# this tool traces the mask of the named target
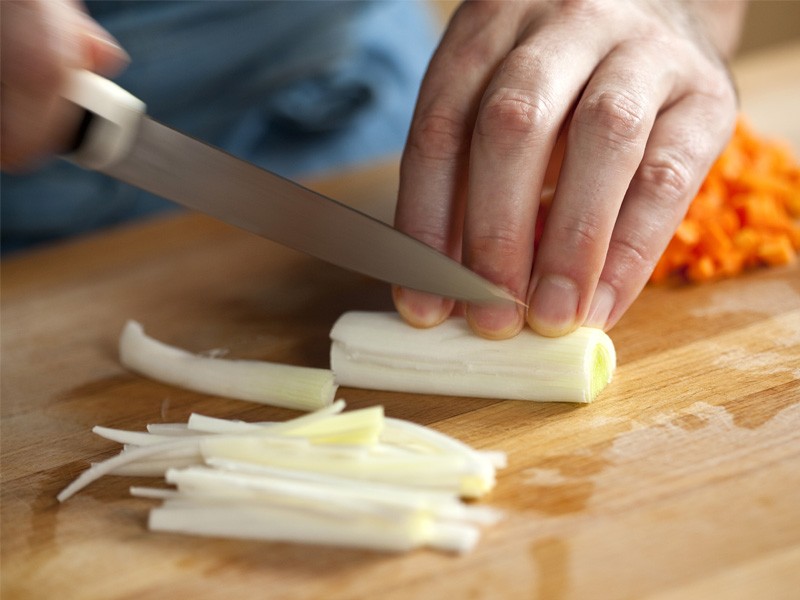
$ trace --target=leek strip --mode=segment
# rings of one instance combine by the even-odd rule
[[[450,319],[431,329],[416,329],[406,324],[394,313],[351,312],[342,315],[331,330],[331,366],[339,385],[383,390],[456,396],[587,403],[595,399],[611,380],[616,364],[615,348],[610,338],[602,330],[584,327],[559,338],[542,337],[528,328],[512,339],[499,341],[483,339],[473,334],[463,319]]]
[[[175,441],[167,442],[162,444],[140,447],[134,450],[123,452],[102,462],[93,465],[80,475],[57,495],[58,502],[63,502],[70,497],[91,483],[104,476],[110,474],[117,468],[154,455],[167,450],[182,448],[199,445],[199,440],[193,439],[182,439]]]
[[[164,501],[161,507],[150,510],[150,529],[196,534],[337,545],[399,552],[423,546],[459,553],[472,550],[480,535],[479,527],[494,524],[502,517],[498,510],[462,503],[461,497],[479,497],[493,487],[498,454],[477,451],[450,437],[421,426],[406,426],[403,421],[387,420],[381,406],[342,413],[343,401],[284,423],[246,423],[193,415],[192,424],[207,431],[199,432],[173,425],[152,429],[178,435],[162,435],[97,427],[94,432],[125,444],[123,452],[88,469],[58,495],[60,502],[105,474],[163,475],[176,489],[131,487],[131,495]]]
[[[508,467],[507,454],[502,451],[497,451],[477,450],[478,455],[484,459],[496,469],[500,468],[500,469]]]
[[[323,472],[309,471],[269,466],[218,458],[212,458],[205,461],[208,465],[223,471],[253,475],[268,478],[276,478],[314,483],[337,489],[353,487],[360,491],[374,490],[378,494],[401,494],[406,493],[418,495],[423,494],[430,498],[437,499],[455,498],[457,496],[451,492],[420,490],[400,484],[373,480],[364,481]]]
[[[130,320],[125,326],[120,338],[119,347],[121,363],[129,369],[156,380],[206,394],[251,401],[300,410],[312,410],[333,403],[336,387],[332,372],[328,370],[250,360],[230,360],[197,355],[167,345],[147,336],[140,324]]]
[[[174,440],[174,436],[169,436],[153,434],[148,432],[142,432],[123,430],[99,426],[95,426],[91,431],[101,437],[122,444],[133,444],[138,446],[151,445]]]
[[[290,508],[318,514],[328,514],[344,520],[353,520],[369,516],[389,519],[410,518],[416,515],[434,518],[438,520],[471,521],[477,524],[490,524],[496,522],[495,515],[488,512],[470,513],[470,507],[461,503],[455,495],[435,497],[424,492],[410,492],[397,486],[394,490],[377,492],[369,487],[349,485],[342,488],[331,488],[319,483],[219,471],[212,469],[191,468],[180,470],[167,471],[167,480],[177,485],[179,491],[184,497],[217,502],[247,502],[255,504]]]
[[[224,458],[270,466],[326,473],[358,479],[371,479],[375,481],[400,482],[413,486],[452,490],[470,497],[481,495],[494,486],[494,470],[455,455],[423,455],[403,457],[387,456],[342,447],[310,445],[305,448],[289,449],[281,453],[266,453],[260,438],[231,437],[226,439],[215,438],[205,439],[200,447],[205,458]]]
[[[145,459],[140,459],[140,461],[180,459],[192,458],[198,460],[202,460],[202,455],[199,453],[197,444],[187,444],[173,448],[169,447],[174,439],[167,442],[145,446],[138,446],[128,445],[123,448],[123,453],[132,452],[144,447],[153,447],[158,446],[152,455]]]
[[[415,519],[410,522],[373,519],[348,521],[282,508],[243,506],[231,511],[228,506],[193,505],[167,500],[162,507],[150,510],[149,529],[204,535],[305,543],[364,548],[390,552],[408,551],[426,545],[448,551],[468,552],[476,543],[480,532],[474,527],[466,525],[436,524],[430,519]]]
[[[363,458],[368,452],[367,448],[354,446],[332,445],[314,445],[306,438],[284,436],[280,437],[255,436],[251,435],[218,435],[205,437],[199,447],[204,458],[214,457],[231,458],[239,458],[253,462],[279,460],[284,461],[290,461],[304,457],[309,457],[312,461],[317,459],[340,460],[353,460]]]
[[[213,502],[241,502],[300,510],[350,520],[369,512],[367,506],[357,498],[349,497],[342,503],[341,493],[337,494],[334,490],[320,490],[319,486],[305,482],[282,480],[233,472],[225,472],[207,468],[194,468],[166,471],[166,481],[175,485],[184,498]]]
[[[172,437],[183,436],[189,436],[198,435],[201,433],[189,430],[186,423],[159,423],[155,424],[148,424],[146,428],[148,432],[152,434]]]
[[[310,499],[329,504],[340,503],[343,510],[353,510],[356,502],[365,502],[368,510],[394,511],[399,510],[422,510],[438,518],[470,521],[484,525],[495,524],[500,518],[500,512],[487,507],[466,505],[459,501],[457,494],[413,488],[400,484],[393,484],[371,481],[357,481],[347,478],[321,474],[257,466],[227,461],[216,461],[210,464],[217,468],[208,470],[209,477],[228,471],[233,474],[248,476],[253,479],[235,479],[237,485],[247,486],[252,483],[253,489],[262,491],[283,489],[289,490],[292,497],[307,495]],[[175,472],[169,481],[180,486],[181,478],[199,472],[199,467]]]
[[[129,490],[132,496],[137,497],[155,499],[163,499],[163,500],[180,497],[180,495],[175,489],[155,488],[139,486],[132,486]]]
[[[310,421],[281,428],[280,433],[289,436],[298,436],[307,438],[314,443],[366,445],[374,445],[378,440],[384,426],[384,412],[382,406],[373,406]]]
[[[390,418],[386,418],[387,443],[393,442],[403,446],[410,443],[412,447],[418,448],[422,446],[434,451],[439,455],[460,455],[472,465],[473,474],[461,480],[461,493],[466,497],[480,497],[493,488],[495,483],[495,468],[505,468],[506,458],[503,452],[494,452],[490,454],[481,453],[462,442],[433,429],[410,422]]]
[[[335,412],[323,409],[296,419],[281,423],[264,423],[256,424],[209,417],[193,413],[188,420],[188,428],[198,432],[221,434],[234,433],[280,435],[307,438],[314,443],[365,444],[375,444],[383,427],[383,409],[380,405],[343,413],[339,412],[344,405],[343,401]]]
[[[222,434],[235,433],[249,433],[263,431],[265,428],[256,424],[235,420],[231,420],[212,417],[201,415],[196,413],[192,413],[189,418],[186,426],[190,430],[202,433]]]
[[[385,421],[385,434],[383,440],[388,443],[392,443],[392,434],[396,435],[400,434],[400,439],[403,439],[402,434],[406,435],[406,440],[410,438],[442,453],[458,453],[482,461],[487,459],[494,467],[505,468],[507,461],[505,453],[497,451],[488,452],[476,450],[468,445],[448,435],[434,429],[408,421],[387,417]]]
[[[172,468],[183,468],[203,464],[201,458],[185,457],[181,458],[155,459],[150,460],[144,459],[117,467],[107,474],[117,476],[158,477],[163,477],[168,470]]]
[[[313,412],[282,422],[276,422],[270,423],[272,433],[281,433],[314,423],[342,413],[346,405],[344,400],[340,399],[334,402],[329,406],[321,408]]]
[[[283,422],[271,422],[249,423],[243,421],[215,418],[193,413],[183,427],[194,431],[208,433],[221,433],[243,431],[252,431],[259,427],[269,428],[271,433],[282,433],[287,430],[294,429],[300,426],[316,422],[341,413],[345,407],[345,401],[340,399],[327,406],[323,407],[312,412]],[[148,424],[148,430],[152,427]]]

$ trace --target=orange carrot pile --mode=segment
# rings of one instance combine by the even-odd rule
[[[756,266],[789,264],[797,260],[800,249],[800,169],[787,146],[761,138],[740,118],[731,141],[713,166],[651,276],[651,282],[659,283],[673,277],[695,282],[701,282],[733,276]]]

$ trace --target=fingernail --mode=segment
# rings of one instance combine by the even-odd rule
[[[425,293],[395,286],[392,290],[393,297],[396,309],[403,319],[413,326],[421,328],[432,327],[442,322],[448,316],[452,303],[440,297]]]
[[[583,325],[590,327],[594,327],[604,329],[608,321],[610,314],[613,309],[616,302],[616,295],[612,288],[604,282],[600,282],[597,287],[594,294],[587,317]]]
[[[115,54],[117,59],[127,64],[131,64],[131,58],[127,51],[123,48],[115,38],[105,32],[99,33],[93,33],[90,34],[93,39],[107,48],[111,53]]]
[[[491,339],[506,339],[514,336],[519,333],[524,325],[524,316],[521,307],[517,305],[485,306],[469,305],[466,311],[466,318],[472,329],[480,336]]]
[[[548,336],[558,336],[567,333],[574,328],[579,298],[578,290],[576,284],[569,278],[557,275],[547,275],[540,279],[531,296],[529,303],[528,320],[535,331]]]

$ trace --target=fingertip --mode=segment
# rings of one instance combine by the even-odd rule
[[[472,330],[481,337],[498,340],[511,338],[517,335],[524,327],[525,321],[522,306],[518,305],[486,306],[470,305],[466,308],[466,319]]]
[[[395,306],[401,317],[412,326],[419,328],[429,328],[438,325],[448,317],[454,306],[454,302],[434,295],[393,285],[392,293]]]
[[[108,31],[89,15],[81,11],[78,15],[80,22],[82,41],[83,60],[85,68],[106,76],[112,75],[124,69],[131,61],[131,57],[122,47],[119,41]]]
[[[527,321],[533,330],[542,335],[549,337],[557,337],[567,334],[578,327],[577,316],[579,301],[579,294],[577,285],[572,279],[559,275],[544,275],[537,283],[530,296],[528,304]]]
[[[609,325],[609,319],[616,303],[616,294],[611,286],[601,280],[598,285],[593,296],[587,316],[583,324],[588,327],[593,327],[605,330]]]
[[[108,75],[117,73],[129,65],[131,61],[131,57],[122,47],[119,42],[104,30],[99,28],[95,28],[88,32],[87,38],[89,49],[89,55],[92,68],[96,72]]]
[[[553,325],[541,319],[534,319],[529,314],[527,321],[528,324],[534,332],[545,337],[561,337],[570,333],[578,328],[577,321],[566,325]]]

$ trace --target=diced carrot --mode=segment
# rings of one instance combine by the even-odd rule
[[[760,240],[759,232],[750,227],[743,227],[740,231],[736,233],[733,239],[734,245],[743,255],[752,255],[756,253]]]
[[[674,278],[683,278],[689,281],[700,282],[737,275],[746,269],[758,266],[784,265],[796,260],[800,251],[800,168],[788,145],[762,138],[739,116],[733,137],[712,167],[655,268],[650,280],[655,283]]]
[[[702,282],[712,280],[716,274],[716,269],[712,259],[708,256],[702,256],[695,262],[689,264],[687,271],[687,276],[692,280],[696,282]]]
[[[789,213],[792,217],[796,218],[800,218],[800,188],[800,180],[795,183],[796,188],[793,193],[788,196],[786,205]]]
[[[734,236],[736,233],[743,226],[740,218],[736,211],[731,206],[726,206],[721,209],[717,222],[719,225],[729,238]]]
[[[718,223],[714,221],[708,221],[702,229],[703,235],[699,245],[700,249],[707,255],[713,259],[719,259],[730,253],[733,247],[732,241]]]
[[[681,242],[689,246],[696,244],[700,238],[700,228],[696,221],[687,218],[679,225],[675,233],[675,237]]]
[[[728,277],[733,276],[741,272],[744,266],[744,255],[735,250],[719,258],[719,273],[724,276]]]
[[[742,218],[743,224],[751,227],[757,230],[782,229],[787,228],[789,224],[787,212],[778,204],[774,201],[774,197],[765,192],[761,192],[756,194],[752,194],[747,200]]]
[[[778,235],[764,242],[758,249],[758,256],[765,263],[772,266],[785,265],[796,261],[796,255],[788,236],[784,235]]]

